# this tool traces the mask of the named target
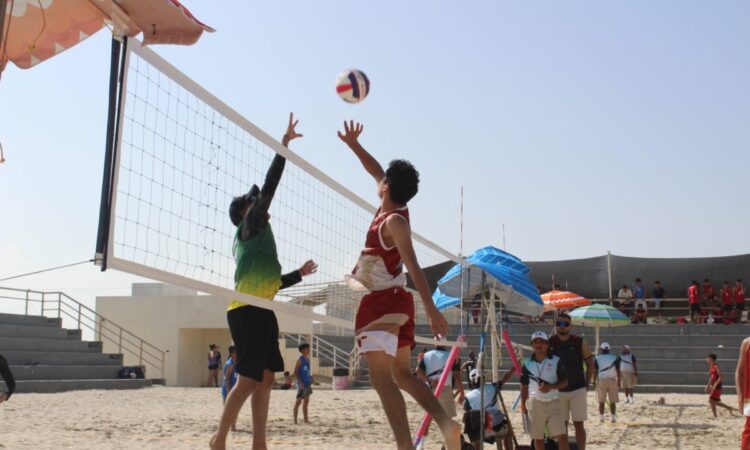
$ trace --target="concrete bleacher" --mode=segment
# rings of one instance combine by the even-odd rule
[[[82,389],[127,389],[151,386],[153,381],[149,379],[118,379],[118,373],[123,367],[123,354],[102,354],[102,342],[82,341],[81,330],[64,329],[60,318],[6,314],[0,314],[0,352],[7,360],[16,381],[16,392],[57,392]],[[0,382],[0,389],[5,389],[4,383]]]

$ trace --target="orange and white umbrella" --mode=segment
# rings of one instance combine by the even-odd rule
[[[582,306],[592,305],[591,300],[573,292],[557,290],[553,290],[540,295],[544,304],[544,310],[549,311],[574,308]]]

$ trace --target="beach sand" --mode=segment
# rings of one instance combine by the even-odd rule
[[[216,428],[222,407],[219,389],[151,387],[146,389],[121,391],[80,391],[52,394],[18,394],[0,406],[0,449],[207,449],[207,442]],[[636,405],[619,404],[619,424],[599,424],[594,394],[589,392],[589,420],[587,424],[589,449],[737,449],[744,418],[720,410],[718,419],[712,419],[705,395],[663,394],[637,395]],[[270,449],[321,449],[326,450],[393,449],[392,436],[375,391],[369,390],[335,391],[319,389],[313,394],[310,405],[311,424],[295,426],[292,421],[293,391],[273,391],[268,431]],[[250,449],[250,404],[245,405],[237,425],[243,431],[229,434],[228,448]],[[422,413],[418,406],[407,396],[412,431],[416,429]],[[510,408],[518,392],[504,392],[505,403]],[[514,427],[520,431],[520,414],[511,412]],[[428,449],[440,449],[436,436],[428,442]],[[724,400],[735,406],[737,397],[727,395]],[[529,443],[528,435],[519,434],[519,442]],[[656,404],[660,396],[666,399],[665,405]]]

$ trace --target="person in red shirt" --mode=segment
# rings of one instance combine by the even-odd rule
[[[712,306],[716,300],[716,295],[715,290],[713,286],[707,277],[703,282],[702,289],[702,293],[703,301],[705,306]]]
[[[701,323],[701,315],[700,317],[701,309],[699,287],[699,283],[696,281],[694,279],[689,287],[687,292],[690,308],[690,314],[691,320],[695,323]]]
[[[733,415],[733,408],[721,402],[722,387],[723,381],[723,375],[716,361],[717,359],[717,354],[712,353],[707,356],[706,360],[709,366],[709,381],[705,388],[705,392],[709,395],[709,404],[714,417],[714,418],[718,417],[716,407],[720,406],[728,410]]]
[[[720,294],[721,294],[722,310],[722,314],[725,324],[729,324],[731,320],[731,315],[734,307],[733,304],[733,294],[732,289],[729,282],[725,281],[723,284]]]
[[[742,313],[745,308],[745,293],[744,286],[741,279],[737,279],[733,288],[733,293],[735,308],[736,319],[738,323],[742,323]]]

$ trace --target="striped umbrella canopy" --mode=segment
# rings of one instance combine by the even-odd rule
[[[567,309],[591,305],[592,301],[578,294],[568,291],[554,290],[541,294],[541,298],[544,303],[544,312],[562,309]]]
[[[460,304],[462,299],[469,299],[482,292],[488,286],[494,286],[496,294],[507,310],[536,317],[542,314],[544,307],[536,287],[529,277],[530,269],[517,257],[494,247],[490,246],[479,249],[466,259],[467,265],[458,264],[451,268],[438,282],[438,287],[433,294],[433,298],[438,309],[443,310]]]
[[[596,342],[596,348],[599,349],[599,331],[600,327],[613,327],[624,326],[630,324],[630,319],[621,312],[612,306],[600,304],[594,304],[577,308],[570,312],[571,319],[575,324],[583,326],[592,326],[595,328]]]

